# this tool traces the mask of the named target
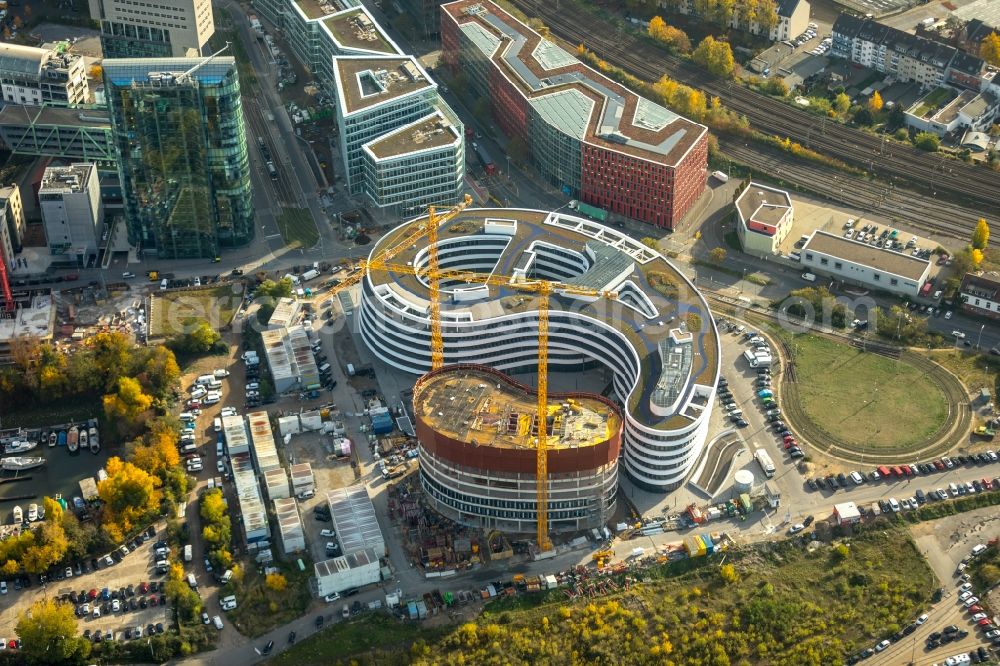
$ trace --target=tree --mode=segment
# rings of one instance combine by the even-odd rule
[[[692,54],[692,58],[695,63],[703,67],[713,74],[720,77],[729,78],[733,76],[735,69],[735,62],[729,42],[718,41],[710,35],[704,38]]]
[[[103,67],[99,64],[95,63],[89,68],[88,73],[90,78],[96,81],[103,81]]]
[[[200,514],[205,522],[214,524],[228,519],[226,515],[226,506],[221,490],[216,489],[207,492],[202,496],[200,510]]]
[[[283,574],[277,573],[267,574],[265,582],[267,588],[275,592],[280,592],[286,589],[287,585],[287,579]]]
[[[865,106],[858,106],[853,116],[853,119],[856,124],[868,126],[874,122],[874,118],[870,110]]]
[[[988,244],[990,230],[985,218],[980,218],[972,235],[971,244],[974,249],[985,250]]]
[[[1000,35],[996,32],[992,32],[984,38],[980,45],[980,57],[989,64],[995,66],[1000,67]]]
[[[137,380],[123,375],[118,380],[117,392],[105,395],[103,399],[104,410],[109,419],[120,419],[129,424],[133,424],[139,416],[148,410],[152,404],[152,398],[143,392],[142,387]]]
[[[182,353],[195,354],[202,354],[211,351],[221,339],[221,335],[205,320],[200,318],[190,318],[184,321],[184,333],[171,338],[170,345]]]
[[[42,504],[45,514],[45,520],[54,523],[61,523],[63,518],[64,512],[62,505],[55,500],[47,496],[43,497]]]
[[[109,477],[98,483],[98,495],[104,503],[102,510],[103,517],[102,526],[112,540],[118,541],[131,531],[144,517],[157,510],[160,498],[159,486],[160,480],[131,463],[122,461],[119,457],[112,457],[107,461],[106,468]]]
[[[740,578],[733,564],[725,564],[720,567],[720,576],[725,583],[729,584],[733,584],[738,582]]]
[[[713,263],[718,264],[722,264],[725,260],[727,256],[727,252],[725,248],[721,247],[716,247],[711,250],[709,254],[710,259]]]
[[[914,145],[919,149],[928,152],[935,152],[939,149],[940,139],[936,134],[924,131],[917,133],[913,140]]]
[[[138,468],[165,481],[167,473],[170,469],[179,465],[180,458],[177,446],[179,440],[176,428],[164,419],[157,419],[151,422],[149,431],[145,435],[144,439],[136,440],[129,445],[128,454],[129,461]]]
[[[983,250],[979,249],[973,248],[970,253],[970,257],[974,268],[978,269],[985,257]]]
[[[27,611],[20,614],[16,626],[16,633],[24,644],[20,652],[26,663],[47,664],[64,664],[81,663],[90,653],[91,643],[79,635],[77,622],[71,605],[58,603],[52,598],[35,602]]]
[[[756,11],[756,21],[761,29],[761,34],[767,36],[780,21],[777,9],[777,4],[775,0],[758,0]]]
[[[157,345],[150,350],[149,355],[143,364],[141,380],[153,395],[161,399],[166,399],[179,381],[181,373],[174,354],[167,346]]]
[[[686,33],[675,27],[669,26],[660,16],[654,16],[650,21],[648,33],[652,38],[659,42],[664,44],[673,49],[683,53],[690,51],[691,46],[690,41]]]
[[[183,566],[179,564],[173,564],[170,569],[165,588],[166,595],[174,604],[182,618],[189,621],[195,619],[202,607],[201,598],[186,582]]]
[[[263,281],[257,288],[255,293],[257,297],[266,296],[274,299],[291,297],[293,284],[290,278],[283,278],[277,281],[269,280]]]
[[[884,105],[880,92],[876,90],[872,94],[868,101],[867,106],[868,110],[874,115],[880,113]]]

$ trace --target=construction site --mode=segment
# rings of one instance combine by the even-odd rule
[[[536,477],[539,431],[536,391],[489,367],[458,363],[429,373],[416,382],[413,398],[414,420],[419,447],[420,481],[428,503],[442,515],[462,525],[512,534],[527,534],[537,532],[538,483]],[[606,525],[614,513],[622,424],[620,409],[605,397],[583,393],[549,393],[545,414],[547,470],[548,523],[550,534],[580,532]]]

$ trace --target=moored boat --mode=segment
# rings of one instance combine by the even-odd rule
[[[69,429],[67,436],[67,449],[71,452],[75,452],[78,450],[80,433],[77,426],[74,426]]]
[[[34,522],[38,520],[38,505],[35,503],[31,503],[28,508],[27,519],[30,522]]]
[[[13,507],[13,524],[18,525],[23,524],[23,512],[22,508],[18,505]]]
[[[89,428],[89,444],[91,452],[96,455],[100,450],[100,443],[98,431],[94,425]]]
[[[12,456],[0,458],[0,468],[9,471],[19,471],[31,469],[44,465],[46,461],[43,457],[30,457]]]
[[[57,442],[57,434],[54,430],[48,434],[48,443],[50,447],[56,446]]]
[[[79,447],[82,449],[86,449],[88,446],[88,432],[86,426],[80,428],[79,439]]]
[[[66,431],[60,430],[58,433],[58,446],[65,446],[67,439],[67,435]]]
[[[8,443],[5,447],[5,454],[16,454],[26,452],[37,447],[38,443],[25,440],[15,440]]]

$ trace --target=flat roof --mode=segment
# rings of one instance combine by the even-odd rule
[[[415,58],[411,56],[340,56],[334,58],[336,79],[345,116],[422,90],[431,89],[435,87]]]
[[[43,341],[51,338],[53,334],[56,314],[51,295],[37,295],[32,298],[30,307],[18,309],[14,318],[0,318],[0,341],[9,341],[16,337],[25,336],[35,337]]]
[[[389,54],[399,53],[396,47],[391,43],[378,24],[367,12],[364,7],[358,7],[347,11],[338,13],[323,20],[324,24],[339,44],[347,48],[359,50],[366,50]]]
[[[534,388],[513,383],[499,382],[494,374],[464,366],[451,372],[444,372],[424,380],[418,395],[413,396],[415,414],[439,432],[466,444],[487,445],[497,448],[537,448],[537,394]],[[606,402],[586,394],[580,394],[575,397],[549,402],[548,409],[553,421],[548,429],[550,449],[579,448],[597,445],[607,440],[621,428],[621,416]]]
[[[252,450],[260,474],[275,469],[281,469],[280,461],[277,452],[267,411],[258,411],[247,414],[252,441]]]
[[[381,159],[442,147],[454,144],[460,139],[458,129],[445,118],[443,114],[436,112],[415,122],[384,135],[365,145],[375,157]]]
[[[802,253],[810,250],[830,256],[841,258],[877,271],[888,273],[918,282],[922,279],[930,263],[929,260],[922,259],[903,253],[876,247],[826,232],[817,230],[804,245]]]
[[[737,208],[744,222],[748,222],[752,219],[769,224],[777,224],[791,206],[792,202],[787,192],[756,183],[751,181],[736,201]]]
[[[384,541],[373,504],[363,483],[327,492],[327,498],[330,506],[333,525],[341,545],[344,555],[371,548],[380,556],[386,552]]]
[[[293,0],[293,4],[298,7],[306,18],[312,20],[321,18],[337,12],[343,9],[343,6],[337,3],[326,0]]]
[[[545,120],[567,134],[591,144],[662,164],[676,165],[707,131],[707,127],[685,118],[639,95],[577,60],[574,56],[530,28],[488,0],[460,0],[442,6],[442,10],[507,79],[511,81]]]
[[[74,108],[45,106],[41,107],[25,105],[7,104],[0,111],[0,125],[52,125],[78,127],[87,127],[110,130],[111,126],[110,118],[104,110],[96,109]]]
[[[566,310],[591,317],[618,331],[637,353],[641,366],[627,409],[651,427],[681,428],[703,405],[696,406],[695,385],[714,386],[719,369],[719,340],[707,302],[684,275],[661,254],[618,230],[575,215],[569,210],[552,211],[506,208],[466,209],[440,227],[439,238],[452,240],[467,237],[504,238],[493,228],[502,226],[509,237],[491,272],[501,277],[524,273],[532,258],[524,256],[550,246],[577,258],[587,266],[579,275],[597,278],[600,271],[594,262],[604,255],[593,250],[599,246],[628,259],[613,276],[604,275],[605,283],[595,289],[616,292],[616,301],[572,298],[555,294],[550,301],[550,311]],[[692,314],[705,325],[692,333],[691,369],[677,402],[678,410],[667,417],[652,413],[649,403],[660,374],[659,343]],[[478,321],[537,311],[537,295],[504,285],[461,282],[457,284],[442,283],[442,298],[458,289],[480,289],[483,295],[467,302],[450,303],[441,316],[466,321]],[[425,316],[429,307],[429,287],[410,272],[370,271],[365,279],[394,306]],[[373,248],[371,257],[390,247],[403,246],[392,259],[396,265],[419,265],[418,254],[426,262],[426,235],[410,240],[409,234],[423,222],[425,215],[403,224],[387,233]],[[566,277],[561,281],[572,285],[576,278]]]
[[[233,473],[233,478],[245,535],[248,542],[259,540],[266,537],[269,533],[267,513],[261,497],[260,489],[249,453],[238,453],[230,457]]]
[[[269,326],[279,327],[283,328],[288,326],[293,323],[293,320],[299,311],[299,305],[298,301],[292,298],[283,297],[279,299],[274,309],[268,322]]]

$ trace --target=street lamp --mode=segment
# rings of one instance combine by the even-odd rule
[[[976,347],[978,350],[980,347],[981,339],[985,325],[986,324],[982,324],[981,327],[979,335],[977,340]]]

